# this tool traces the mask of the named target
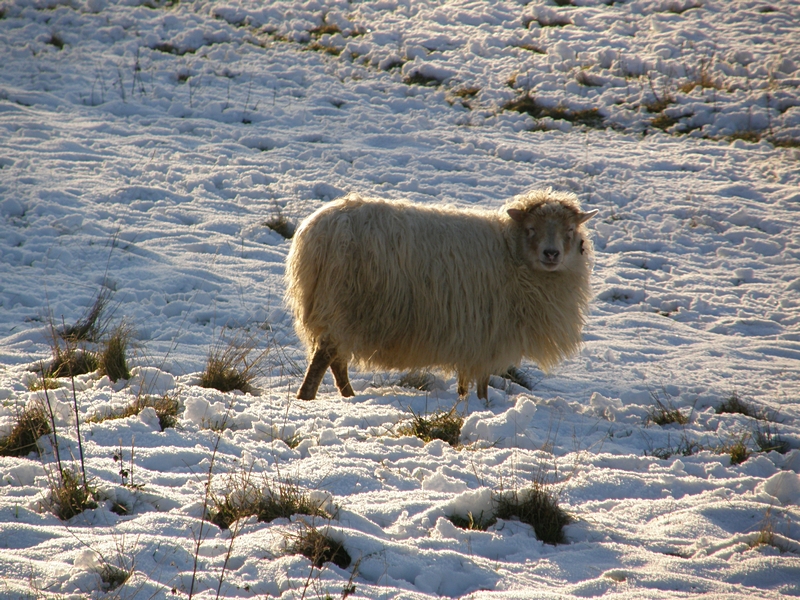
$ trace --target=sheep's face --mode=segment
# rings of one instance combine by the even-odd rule
[[[571,260],[580,255],[582,238],[576,231],[581,224],[587,221],[599,211],[595,210],[586,213],[577,212],[558,203],[547,203],[526,211],[515,209],[508,209],[508,214],[519,225],[524,238],[522,242],[523,252],[533,269],[552,272],[568,268]]]

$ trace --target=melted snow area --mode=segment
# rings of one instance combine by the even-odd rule
[[[47,507],[57,468],[52,436],[43,436],[28,457],[0,457],[0,598],[341,598],[503,597],[508,598],[771,598],[800,595],[800,74],[800,5],[794,0],[479,1],[353,0],[274,1],[2,0],[0,15],[0,435],[8,435],[21,408],[46,398],[31,388],[34,366],[50,359],[50,325],[75,324],[104,289],[111,295],[106,318],[132,326],[131,379],[114,382],[93,372],[74,379],[62,378],[50,392],[61,461],[80,470],[76,403],[87,479],[98,491],[100,505],[63,522]],[[307,362],[283,303],[284,265],[290,242],[263,224],[281,214],[294,224],[346,191],[422,202],[498,208],[513,195],[544,185],[575,192],[586,208],[601,211],[589,224],[596,248],[595,293],[582,352],[546,376],[532,363],[522,363],[519,383],[493,377],[487,406],[472,393],[456,408],[465,418],[459,448],[397,433],[412,416],[450,410],[458,401],[454,377],[435,371],[426,391],[398,386],[399,373],[350,371],[357,396],[342,400],[328,373],[315,402],[293,400]],[[202,518],[209,471],[212,494],[223,495],[238,478],[290,477],[334,515],[314,523],[343,545],[354,561],[346,569],[327,562],[319,569],[286,548],[311,516],[260,522],[251,517],[224,531]],[[561,545],[543,544],[525,522],[501,519],[484,532],[458,529],[447,517],[492,513],[494,493],[528,487],[542,481],[572,518]],[[251,394],[218,392],[197,386],[211,346],[246,334],[267,352]],[[125,419],[100,420],[140,397],[165,394],[179,400],[178,423],[162,431],[152,407]],[[733,394],[769,420],[716,411]],[[688,416],[688,423],[657,425],[649,418],[659,404]],[[752,454],[742,464],[732,464],[729,449],[740,440]],[[131,575],[122,585],[107,582],[108,564]]]

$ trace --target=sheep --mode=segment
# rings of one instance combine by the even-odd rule
[[[327,368],[331,368],[337,388],[345,398],[355,395],[348,377],[348,361],[361,367],[411,371],[434,366],[457,374],[457,391],[464,397],[475,380],[478,397],[486,401],[490,374],[502,372],[526,358],[534,360],[545,373],[578,350],[591,296],[590,278],[594,252],[584,224],[598,211],[582,212],[575,195],[546,188],[515,197],[499,211],[467,209],[364,198],[354,192],[314,212],[297,228],[287,260],[287,302],[294,315],[296,333],[309,351],[310,362],[297,398],[313,400]]]

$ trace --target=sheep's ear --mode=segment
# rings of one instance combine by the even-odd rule
[[[593,217],[598,214],[599,210],[597,209],[591,210],[593,211],[579,213],[578,218],[578,224],[584,223]]]
[[[512,208],[507,210],[507,214],[515,221],[519,223],[523,222],[526,216],[526,212],[521,210]]]

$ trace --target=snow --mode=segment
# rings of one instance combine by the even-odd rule
[[[131,380],[114,382],[95,373],[61,380],[50,392],[61,460],[80,466],[74,407],[77,400],[86,475],[102,496],[99,506],[62,523],[48,507],[49,485],[57,475],[55,441],[46,435],[27,458],[0,457],[0,597],[188,598],[201,598],[338,597],[352,583],[359,598],[477,598],[680,597],[771,598],[800,595],[800,173],[800,6],[795,2],[660,0],[535,2],[337,1],[4,0],[0,8],[0,434],[8,433],[20,409],[46,397],[29,389],[39,362],[50,360],[50,327],[77,322],[104,288],[112,292],[108,318],[132,325]],[[472,393],[456,409],[465,417],[460,448],[397,433],[414,415],[450,410],[458,401],[453,375],[433,372],[426,392],[397,386],[397,373],[350,371],[356,397],[342,400],[327,374],[316,402],[293,400],[307,362],[283,303],[284,264],[290,243],[263,223],[280,215],[294,225],[326,202],[350,191],[382,197],[498,208],[512,195],[543,185],[571,191],[600,214],[589,222],[597,254],[592,308],[581,353],[546,376],[532,362],[521,365],[530,388],[493,376],[487,406]],[[262,523],[251,517],[224,531],[203,519],[209,470],[212,493],[222,494],[246,471],[256,483],[289,476],[335,516],[313,520],[354,558],[346,570],[327,562],[321,570],[285,549],[308,515]],[[446,517],[491,512],[493,494],[529,486],[543,481],[572,518],[562,545],[544,544],[527,524],[502,519],[484,531],[459,530]],[[209,349],[240,334],[267,352],[252,394],[219,392],[197,386]],[[506,103],[527,94],[547,110],[599,110],[602,127],[502,110]],[[178,425],[163,430],[151,406],[125,419],[101,420],[142,397],[166,394],[179,400]],[[735,393],[773,421],[715,411]],[[789,449],[758,453],[754,434],[767,426]],[[657,402],[680,411],[689,421],[658,426],[651,421]],[[109,591],[101,575],[109,565],[133,573],[122,586]],[[753,454],[738,466],[723,449],[740,439]]]

